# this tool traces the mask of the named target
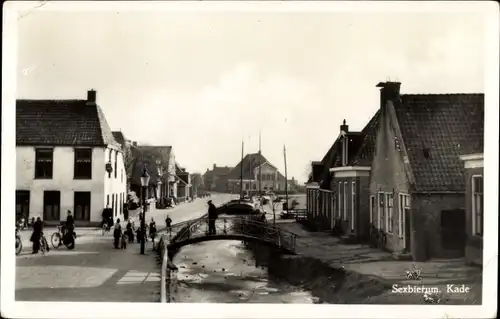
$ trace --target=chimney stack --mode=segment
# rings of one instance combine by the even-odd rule
[[[382,82],[378,83],[376,87],[382,88],[380,90],[381,94],[380,95],[380,99],[381,107],[385,105],[387,101],[399,98],[400,93],[400,89],[401,83],[399,82]]]
[[[340,127],[341,135],[342,133],[343,131],[346,135],[348,132],[348,124],[347,126],[346,121],[344,118],[343,123]]]
[[[89,105],[96,105],[96,91],[92,89],[87,92],[87,100],[86,104]]]

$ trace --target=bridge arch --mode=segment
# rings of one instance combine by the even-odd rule
[[[295,252],[290,248],[285,247],[274,241],[263,238],[248,235],[238,234],[221,234],[217,235],[209,235],[193,237],[180,241],[175,242],[173,243],[167,244],[167,248],[169,259],[173,260],[182,247],[198,243],[210,241],[221,240],[233,240],[242,241],[253,242],[268,246],[273,247],[279,250],[283,253],[288,254],[295,254]]]

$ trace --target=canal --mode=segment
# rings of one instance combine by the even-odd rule
[[[317,302],[308,292],[280,281],[269,276],[266,267],[257,267],[256,262],[250,251],[246,249],[243,243],[239,241],[209,241],[183,247],[175,258],[174,262],[179,269],[177,278],[178,287],[174,302],[232,303],[296,303],[309,304]]]

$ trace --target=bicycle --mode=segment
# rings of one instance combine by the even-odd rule
[[[70,250],[74,248],[74,241],[75,235],[73,234],[68,234],[68,230],[66,229],[62,226],[57,226],[58,231],[52,234],[51,239],[52,244],[54,248],[58,248],[63,244]],[[72,237],[70,241],[69,236],[73,236]]]
[[[42,255],[45,255],[50,249],[46,239],[43,233],[42,234],[40,238],[40,250],[42,253]]]
[[[15,234],[16,242],[16,256],[19,255],[22,250],[23,247],[22,242],[21,236],[19,234],[19,229],[20,228],[16,227],[16,236]]]

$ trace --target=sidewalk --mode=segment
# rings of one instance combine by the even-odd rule
[[[127,250],[114,250],[113,245],[113,239],[111,235],[102,236],[100,232],[94,235],[89,235],[76,242],[76,249],[72,251],[62,247],[58,249],[51,249],[47,255],[31,255],[29,246],[16,259],[16,300],[31,301],[79,301],[96,302],[100,301],[109,302],[159,302],[160,281],[159,268],[156,262],[156,255],[151,249],[151,241],[147,242],[146,251],[147,255],[140,255],[140,244],[127,244]]]
[[[282,221],[276,226],[295,233],[299,236],[296,243],[296,251],[299,255],[315,258],[335,268],[341,268],[374,278],[388,285],[416,285],[437,286],[446,291],[446,284],[463,285],[471,287],[471,293],[464,295],[445,295],[448,299],[456,301],[461,298],[467,299],[470,304],[475,300],[481,300],[482,268],[466,266],[464,259],[434,259],[427,262],[399,261],[393,259],[392,254],[364,245],[347,245],[339,243],[339,239],[326,233],[306,231],[300,224],[293,221]],[[406,271],[412,269],[414,265],[421,270],[422,281],[409,280],[406,277]]]

